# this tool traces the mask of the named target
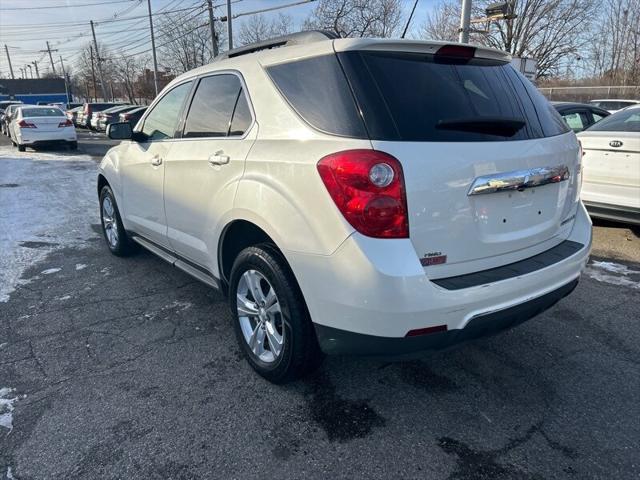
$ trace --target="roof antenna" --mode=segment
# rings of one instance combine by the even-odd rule
[[[403,32],[401,38],[404,39],[411,21],[417,5],[419,0],[415,0],[414,4],[409,17],[406,24]]]

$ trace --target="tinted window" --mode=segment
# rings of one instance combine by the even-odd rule
[[[251,112],[246,95],[245,96],[244,90],[240,90],[234,112],[232,121],[229,132],[229,136],[240,136],[244,134],[251,124],[252,118]]]
[[[30,117],[52,117],[63,116],[64,114],[60,109],[56,107],[50,108],[22,108],[22,116],[27,118]]]
[[[367,138],[362,120],[358,113],[354,100],[343,72],[335,55],[327,55],[273,66],[266,69],[282,94],[297,113],[308,123],[317,129],[330,134],[360,138]]]
[[[146,118],[143,127],[142,132],[146,134],[150,140],[165,139],[174,137],[180,114],[184,102],[191,88],[192,82],[187,82],[174,88],[163,96]]]
[[[203,78],[200,81],[193,99],[185,124],[183,137],[191,138],[196,137],[226,137],[229,131],[235,106],[242,89],[241,82],[237,76],[230,74],[223,74]]]
[[[477,141],[520,140],[558,134],[568,131],[561,118],[543,97],[539,98],[529,93],[526,79],[517,73],[510,65],[486,60],[474,59],[464,62],[454,59],[439,58],[425,54],[388,52],[350,52],[339,55],[364,116],[369,133],[373,139],[416,141]]]
[[[617,131],[640,132],[640,108],[634,108],[632,109],[624,110],[616,113],[605,118],[591,126],[587,131]]]
[[[592,102],[596,105],[607,110],[619,110],[634,104],[633,102],[615,101],[600,101],[596,102]]]

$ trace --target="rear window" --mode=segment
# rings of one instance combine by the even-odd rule
[[[631,109],[620,111],[603,119],[586,130],[590,131],[610,131],[633,132],[640,132],[640,108]]]
[[[608,110],[619,110],[635,104],[634,102],[614,101],[597,101],[592,103],[601,108]]]
[[[53,108],[30,108],[22,110],[22,117],[53,117],[62,116],[65,114],[58,108],[51,107]]]
[[[425,141],[494,141],[521,140],[558,135],[570,131],[557,112],[533,85],[508,64],[481,59],[465,61],[435,57],[429,54],[393,52],[363,52],[343,52],[339,57],[355,93],[371,138],[382,140]]]

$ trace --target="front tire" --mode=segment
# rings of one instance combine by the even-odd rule
[[[242,250],[235,261],[230,275],[229,298],[237,340],[241,349],[254,370],[270,382],[281,384],[297,379],[317,368],[322,358],[311,319],[299,287],[286,261],[280,252],[272,244],[261,244]]]
[[[110,187],[107,185],[102,188],[100,195],[100,208],[102,231],[109,250],[116,256],[128,256],[135,252],[135,245],[127,234],[122,222],[114,195]]]

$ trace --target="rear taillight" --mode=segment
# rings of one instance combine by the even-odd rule
[[[125,121],[129,120],[130,116],[129,114],[122,114],[121,117],[123,121]]]
[[[19,127],[22,128],[37,128],[36,125],[30,122],[24,121],[26,120],[21,120],[18,124]]]
[[[402,166],[396,158],[384,152],[363,149],[361,150],[348,150],[326,156],[319,161],[317,167],[322,180],[334,202],[347,221],[359,232],[366,236],[378,238],[409,238],[407,206]]]
[[[60,122],[58,125],[58,128],[68,127],[72,127],[73,125],[73,123],[68,119],[67,118],[64,122]]]

